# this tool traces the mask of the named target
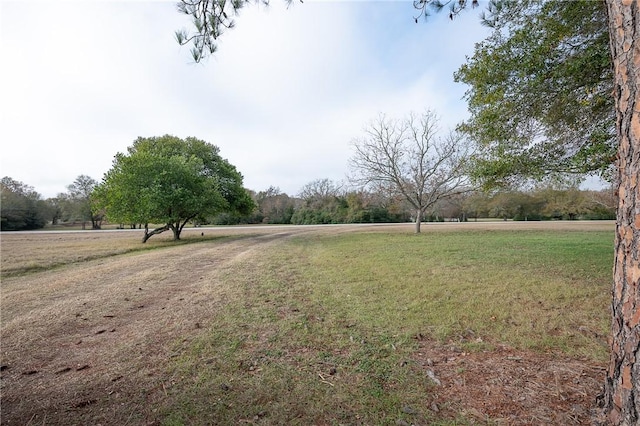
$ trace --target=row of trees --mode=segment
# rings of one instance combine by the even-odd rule
[[[264,191],[252,194],[256,204],[256,210],[247,217],[238,217],[236,223],[302,224],[362,223],[408,222],[411,218],[411,214],[406,205],[396,197],[387,197],[381,194],[371,193],[363,190],[345,189],[343,185],[327,179],[320,179],[308,183],[304,185],[297,197],[287,195],[275,187],[271,187]]]
[[[202,214],[190,221],[196,224],[305,224],[410,222],[415,219],[415,208],[398,194],[377,192],[358,189],[326,179],[319,179],[306,184],[296,196],[291,196],[272,186],[262,192],[247,191],[255,206],[250,213],[228,210],[223,212],[215,211],[208,215]],[[495,218],[507,220],[548,220],[615,219],[615,195],[611,189],[598,191],[569,188],[540,187],[529,191],[499,191],[492,193],[480,191],[469,191],[444,198],[431,206],[422,217],[422,221],[444,221],[449,220],[464,221],[482,218]],[[103,220],[107,219],[104,209],[100,208],[93,191],[99,184],[87,176],[81,175],[68,187],[75,190],[45,200],[31,187],[8,177],[2,178],[2,230],[24,230],[41,228],[48,224],[66,223],[71,224],[84,223],[91,224],[92,229],[100,229]],[[146,222],[116,222],[122,225],[135,226]]]
[[[79,175],[74,182],[67,186],[68,192],[59,193],[56,197],[45,199],[31,186],[8,177],[4,177],[0,180],[1,200],[0,206],[1,212],[1,231],[7,231],[39,229],[49,223],[55,225],[60,222],[73,223],[81,223],[84,230],[89,222],[92,229],[100,229],[104,214],[92,203],[91,198],[94,189],[98,182],[86,175]]]
[[[304,224],[406,222],[415,220],[415,208],[399,195],[376,193],[363,190],[348,189],[327,179],[322,179],[308,183],[298,197],[292,197],[273,187],[253,195],[257,207],[253,214],[246,217],[236,217],[232,223],[227,216],[213,219],[219,224],[240,223]],[[433,204],[422,217],[423,221],[466,221],[481,218],[494,218],[506,220],[538,220],[615,219],[615,195],[611,189],[599,190],[581,190],[574,187],[564,188],[542,187],[527,191],[501,191],[490,193],[479,191],[469,191],[444,198]]]

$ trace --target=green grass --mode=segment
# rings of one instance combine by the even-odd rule
[[[521,349],[550,352],[601,363],[607,355],[603,343],[609,325],[608,304],[613,247],[611,231],[451,231],[415,235],[399,233],[355,233],[296,237],[246,261],[225,277],[236,293],[227,306],[206,324],[210,332],[173,361],[172,372],[176,393],[171,395],[173,404],[164,409],[165,425],[254,423],[259,424],[396,424],[397,420],[421,424],[468,424],[465,420],[443,421],[423,403],[435,388],[420,366],[411,361],[417,346],[416,335],[422,335],[441,343],[460,345],[465,351],[490,350],[498,343]]]
[[[610,234],[593,232],[484,232],[439,233],[415,236],[392,234],[373,237],[365,234],[320,241],[313,245],[299,241],[308,247],[311,263],[304,273],[313,283],[313,293],[329,298],[327,303],[338,308],[343,314],[375,331],[390,328],[400,335],[427,334],[442,340],[472,336],[525,348],[558,349],[568,353],[592,356],[594,352],[605,355],[601,347],[583,336],[585,330],[605,334],[609,320],[600,313],[607,302],[613,254]]]

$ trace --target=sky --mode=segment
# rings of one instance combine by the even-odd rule
[[[414,22],[415,11],[411,1],[298,1],[287,9],[284,0],[271,0],[271,6],[251,6],[242,10],[234,28],[223,35],[214,56],[197,64],[193,62],[188,47],[177,44],[173,31],[191,27],[188,17],[177,12],[174,1],[39,0],[0,1],[0,131],[1,143],[0,173],[31,186],[45,198],[54,197],[83,173],[99,181],[111,166],[114,155],[127,149],[136,138],[169,134],[184,138],[191,135],[220,147],[220,153],[243,174],[245,187],[259,192],[273,186],[290,195],[297,195],[305,184],[322,178],[342,182],[348,173],[348,160],[353,154],[352,140],[362,135],[366,125],[381,113],[400,118],[411,112],[436,111],[443,134],[468,116],[464,94],[468,87],[453,81],[453,74],[473,52],[473,47],[490,33],[478,20],[479,9],[471,10],[450,21],[446,12],[431,15],[426,21]]]

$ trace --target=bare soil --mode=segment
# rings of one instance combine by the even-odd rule
[[[7,425],[116,425],[161,424],[156,410],[168,396],[174,383],[166,374],[166,365],[206,329],[207,320],[235,293],[221,278],[230,267],[251,257],[252,253],[300,231],[285,231],[275,228],[267,234],[203,244],[190,244],[85,261],[50,270],[2,279],[1,306],[1,422]],[[596,418],[595,403],[604,379],[604,366],[580,360],[503,348],[490,352],[464,353],[454,346],[443,346],[424,340],[414,358],[440,382],[434,397],[425,402],[427,409],[439,412],[443,418],[454,418],[459,412],[481,425],[491,420],[505,425],[590,424]]]

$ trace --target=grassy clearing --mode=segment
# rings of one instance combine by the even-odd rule
[[[395,234],[376,236],[361,234],[347,238],[318,241],[310,250],[311,264],[305,273],[313,283],[314,292],[322,292],[331,306],[340,306],[341,311],[355,321],[365,324],[373,331],[390,328],[402,335],[414,335],[420,333],[444,340],[456,339],[469,344],[482,341],[506,342],[517,347],[556,350],[586,356],[604,353],[585,333],[605,334],[609,320],[601,315],[602,307],[607,305],[613,251],[609,233],[579,232],[541,232],[537,231],[495,232],[476,231],[418,236],[406,236]]]
[[[205,326],[209,331],[170,364],[173,387],[160,414],[166,425],[199,424],[394,424],[467,424],[466,419],[445,420],[425,402],[438,389],[413,358],[422,340],[459,347],[461,351],[490,351],[499,345],[577,358],[600,364],[605,359],[604,336],[608,328],[608,304],[612,257],[612,231],[476,230],[431,232],[418,235],[390,232],[327,234],[315,234],[296,237],[241,262],[223,277],[233,292],[227,305]]]

